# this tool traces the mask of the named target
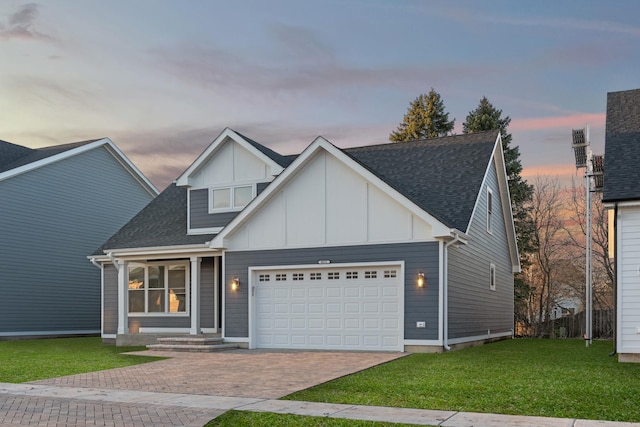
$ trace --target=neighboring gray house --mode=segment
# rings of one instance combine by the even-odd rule
[[[605,148],[606,166],[604,172],[604,182],[603,201],[613,214],[613,228],[608,235],[615,236],[613,245],[616,270],[616,349],[620,362],[640,362],[640,136],[640,89],[608,93],[607,102]]]
[[[148,343],[158,335],[217,333],[227,342],[251,348],[413,351],[433,351],[513,336],[513,273],[520,269],[500,135],[495,131],[409,142],[339,149],[320,136],[298,156],[283,156],[228,128],[221,133],[193,164],[170,186],[93,254],[94,260],[103,264],[104,299],[102,336],[106,343]]]
[[[98,334],[101,329],[101,292],[100,271],[86,261],[86,254],[92,251],[130,219],[157,195],[157,190],[116,147],[108,138],[35,149],[0,141],[0,338]]]

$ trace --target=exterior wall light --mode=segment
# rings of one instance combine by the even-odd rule
[[[239,289],[240,285],[239,279],[238,277],[234,277],[231,282],[231,290],[235,292],[236,291]]]
[[[416,281],[417,285],[419,288],[423,288],[426,284],[426,280],[424,274],[425,273],[419,272],[417,275]]]

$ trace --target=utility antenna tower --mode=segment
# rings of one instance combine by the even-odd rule
[[[576,169],[585,168],[586,205],[585,203],[586,235],[585,292],[585,332],[584,336],[586,348],[592,343],[593,335],[593,308],[592,303],[593,299],[592,274],[592,193],[603,191],[604,155],[593,155],[590,145],[589,134],[589,128],[588,123],[584,129],[572,129],[572,146],[575,155]]]

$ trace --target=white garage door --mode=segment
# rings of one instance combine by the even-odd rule
[[[403,347],[403,311],[402,272],[399,264],[361,267],[335,267],[325,268],[254,271],[253,282],[255,287],[254,312],[254,346],[261,348],[320,349],[339,350],[374,350],[401,351]]]

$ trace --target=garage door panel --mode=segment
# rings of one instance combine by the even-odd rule
[[[308,294],[309,298],[322,298],[323,296],[322,288],[318,288],[314,287],[308,289]]]
[[[326,290],[326,297],[329,298],[338,298],[342,297],[342,290],[341,288],[333,287],[327,287]]]
[[[327,329],[343,329],[343,324],[342,319],[338,318],[329,318],[331,319],[327,319],[326,324]]]
[[[285,270],[261,271],[258,278],[269,274],[271,281],[257,281],[255,319],[257,337],[254,341],[258,347],[277,348],[368,350],[402,350],[402,281],[397,267],[369,267],[349,268],[334,266],[327,269]]]
[[[349,286],[344,289],[344,297],[349,298],[359,298],[360,296],[360,288],[356,286]]]
[[[363,291],[364,297],[372,297],[376,298],[379,297],[380,291],[379,287],[368,286],[363,288]]]
[[[358,302],[354,302],[352,303],[344,303],[344,313],[360,313],[361,311],[360,303]]]

